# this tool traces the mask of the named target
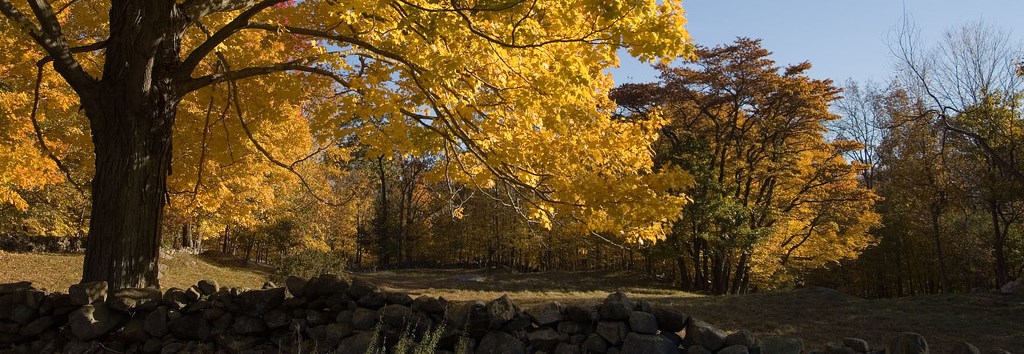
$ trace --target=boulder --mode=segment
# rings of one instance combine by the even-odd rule
[[[68,293],[70,295],[72,304],[78,306],[92,304],[106,301],[108,290],[108,285],[106,281],[96,281],[92,282],[89,282],[70,285]]]
[[[446,309],[446,307],[444,303],[438,299],[426,295],[422,295],[413,300],[411,307],[413,310],[430,315],[443,315]]]
[[[407,306],[396,304],[386,305],[380,312],[380,319],[383,323],[391,326],[395,328],[405,328],[407,323],[409,322],[413,315],[412,310]]]
[[[227,335],[217,337],[216,342],[220,348],[228,353],[242,353],[252,351],[259,344],[264,341],[262,338],[245,336]]]
[[[715,354],[703,346],[698,344],[693,344],[686,349],[685,354]]]
[[[238,306],[240,310],[246,314],[256,316],[261,315],[276,307],[280,306],[285,297],[286,288],[272,288],[274,289],[256,290],[248,291],[241,293],[232,301]]]
[[[308,326],[317,326],[326,324],[330,322],[330,318],[327,313],[321,311],[313,310],[305,310],[305,318]]]
[[[304,294],[304,289],[308,281],[307,279],[301,277],[293,276],[289,276],[285,281],[285,286],[289,293],[294,297],[302,297]]]
[[[109,332],[121,324],[124,319],[124,316],[112,310],[104,303],[98,303],[94,305],[85,305],[69,314],[68,320],[68,324],[74,337],[83,341],[88,341],[99,337]]]
[[[799,338],[770,337],[762,340],[761,353],[764,354],[802,354],[804,345],[803,341]]]
[[[170,332],[177,338],[183,340],[197,340],[204,341],[209,339],[212,334],[213,328],[209,322],[203,318],[202,313],[188,313],[177,319],[172,321],[169,326]]]
[[[863,339],[847,337],[842,340],[843,345],[852,349],[858,353],[867,353],[870,349],[869,344]]]
[[[52,316],[43,316],[36,319],[21,327],[18,333],[20,335],[28,337],[33,337],[38,336],[55,325],[56,322]]]
[[[144,328],[149,335],[160,338],[166,335],[169,331],[168,309],[164,306],[160,306],[146,316],[144,324]]]
[[[560,336],[558,332],[551,328],[544,328],[527,333],[527,339],[530,344],[539,350],[548,351],[552,351],[560,341]]]
[[[616,292],[609,295],[600,306],[598,310],[599,315],[602,320],[628,320],[631,313],[635,307],[635,303],[627,298],[623,292]]]
[[[266,333],[268,331],[268,327],[262,319],[251,316],[240,316],[235,319],[231,329],[237,334],[244,335],[258,335]]]
[[[565,310],[565,314],[568,319],[575,322],[582,323],[592,323],[598,320],[598,313],[592,309],[573,305],[575,306],[568,306]]]
[[[616,346],[620,345],[627,335],[629,331],[625,323],[618,321],[600,321],[597,325],[595,332],[608,342],[612,346]]]
[[[592,333],[586,338],[582,344],[582,348],[587,352],[598,353],[606,353],[610,344],[601,336],[595,333]]]
[[[401,292],[385,292],[384,295],[386,304],[395,304],[407,306],[410,306],[414,300],[411,296],[405,293]]]
[[[195,284],[184,291],[185,296],[188,302],[194,302],[199,300],[203,298],[203,294]]]
[[[655,308],[653,312],[658,324],[659,329],[664,332],[677,332],[681,331],[685,328],[688,318],[686,314],[678,310],[667,308]]]
[[[720,350],[715,354],[749,354],[749,350],[747,346],[741,345],[730,345]]]
[[[928,354],[929,351],[927,343],[924,337],[918,333],[904,332],[888,341],[886,349],[886,354]]]
[[[202,294],[207,296],[211,295],[215,293],[219,290],[219,284],[214,280],[200,280],[196,286],[200,292]]]
[[[374,332],[359,332],[344,339],[343,339],[336,349],[335,353],[340,354],[362,354],[366,352],[368,347],[373,344],[374,336]]]
[[[589,331],[590,323],[582,323],[570,321],[564,321],[559,323],[556,327],[557,331],[564,334],[569,335],[579,334]]]
[[[631,331],[641,334],[656,334],[658,330],[657,322],[653,314],[639,311],[633,311],[629,317],[629,327]]]
[[[492,331],[485,334],[476,348],[475,353],[480,354],[526,354],[526,349],[524,344],[517,338],[507,333],[499,331]]]
[[[376,325],[378,318],[378,314],[376,310],[366,309],[367,308],[358,307],[352,315],[352,324],[355,329],[360,330],[368,330],[372,328]]]
[[[532,321],[539,326],[550,326],[564,319],[563,313],[563,308],[561,304],[557,302],[553,302],[540,306],[529,308],[525,311]]]
[[[176,288],[170,288],[163,294],[162,303],[170,309],[179,310],[184,308],[190,304],[191,302],[186,294],[184,290]]]
[[[725,341],[727,337],[724,333],[705,322],[697,320],[689,320],[686,330],[686,338],[693,343],[702,345],[712,351],[717,351],[725,346]]]
[[[960,342],[953,346],[952,354],[981,354],[980,350],[975,346],[969,343],[965,342]]]
[[[37,318],[38,314],[37,310],[25,304],[18,304],[11,310],[10,314],[9,319],[13,322],[23,325],[27,324]]]
[[[379,309],[383,307],[387,304],[387,298],[386,294],[378,290],[374,290],[359,298],[358,298],[357,302],[358,306],[363,307],[374,309]]]
[[[631,333],[625,338],[620,351],[621,354],[678,354],[679,352],[675,345],[669,340],[661,336],[653,335],[647,335],[635,333]]]
[[[450,327],[469,330],[471,337],[480,338],[476,335],[483,335],[490,324],[489,316],[487,311],[486,304],[481,301],[471,301],[458,304],[451,308],[448,319]]]
[[[274,309],[264,314],[263,319],[268,328],[272,329],[277,329],[285,327],[289,324],[291,320],[289,316],[282,310],[278,309]]]
[[[724,345],[727,347],[737,345],[741,345],[748,348],[756,346],[756,340],[752,332],[748,330],[742,329],[727,336]]]
[[[20,281],[22,282],[0,284],[0,296],[5,295],[12,294],[16,292],[21,290],[25,290],[33,288],[33,283],[29,281]]]
[[[490,329],[499,329],[506,323],[514,319],[519,312],[519,309],[506,294],[498,298],[487,303],[486,305],[488,316],[490,320]]]
[[[156,288],[125,288],[116,290],[112,293],[107,301],[111,308],[117,310],[126,312],[135,311],[150,311],[156,308],[161,302],[162,298],[162,294],[160,290]]]
[[[840,343],[832,342],[827,342],[825,349],[825,354],[858,354],[855,350]]]
[[[1000,292],[1007,295],[1014,294],[1024,294],[1024,277],[1016,280],[1010,281],[1000,287]]]
[[[342,340],[352,334],[354,329],[352,325],[348,323],[333,323],[327,325],[325,328],[325,336],[328,347],[334,347],[341,343]]]
[[[374,291],[379,291],[379,288],[374,284],[362,278],[354,278],[347,292],[354,298],[359,299]]]

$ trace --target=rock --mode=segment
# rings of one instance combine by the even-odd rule
[[[475,353],[480,354],[526,354],[526,349],[524,344],[518,339],[507,333],[498,331],[491,331],[484,336],[476,348]]]
[[[1007,295],[1024,293],[1024,278],[1023,278],[1012,281],[1010,281],[1000,287],[1000,292]]]
[[[36,319],[21,327],[18,333],[23,336],[32,337],[38,336],[44,332],[48,329],[54,326],[55,322],[54,318],[51,316],[44,316]]]
[[[219,286],[216,280],[200,280],[196,285],[201,294],[209,296],[215,293],[219,290]]]
[[[928,346],[924,337],[919,334],[910,332],[903,332],[889,341],[886,350],[886,354],[928,354],[929,352]]]
[[[235,319],[231,329],[236,333],[243,335],[259,335],[267,332],[268,328],[263,320],[259,318],[251,316],[240,316]]]
[[[825,350],[825,354],[858,354],[855,350],[846,346],[841,343],[830,342],[826,344]]]
[[[312,310],[306,310],[304,316],[309,326],[315,326],[327,324],[330,320],[329,316],[325,313],[320,311]]]
[[[587,324],[570,321],[564,321],[559,323],[556,327],[557,331],[564,334],[569,335],[579,334],[587,331],[590,324]]]
[[[626,337],[621,348],[620,354],[679,354],[676,346],[669,340],[663,337],[655,335],[647,335],[634,333],[630,333]]]
[[[869,344],[865,340],[857,338],[853,338],[847,337],[842,340],[843,345],[852,349],[858,353],[867,353],[870,349]]]
[[[374,309],[379,309],[383,307],[387,304],[387,298],[385,294],[377,290],[375,290],[368,293],[362,297],[358,298],[357,302],[358,306],[363,307]]]
[[[20,282],[12,283],[0,284],[0,296],[5,295],[12,294],[18,291],[32,289],[33,283],[29,281],[22,281]]]
[[[558,332],[551,328],[544,328],[542,329],[527,333],[527,339],[529,343],[539,350],[550,351],[556,347],[560,340],[560,336]]]
[[[266,289],[277,288],[278,286],[273,282],[268,280],[263,283],[261,289]]]
[[[150,338],[144,343],[142,347],[142,351],[146,353],[150,353],[159,352],[163,344],[163,340],[156,338]]]
[[[718,351],[716,354],[750,354],[747,346],[737,344],[737,345],[726,346],[726,347]]]
[[[981,354],[980,350],[975,346],[969,343],[965,342],[960,342],[953,346],[952,354]]]
[[[302,297],[304,293],[304,288],[309,280],[300,277],[294,276],[289,276],[285,281],[285,286],[289,293],[294,297]]]
[[[412,317],[413,313],[409,307],[397,304],[386,305],[381,311],[380,316],[381,321],[386,324],[396,328],[405,328],[407,324]]]
[[[341,343],[342,340],[352,334],[354,329],[352,325],[348,323],[333,323],[327,325],[325,328],[325,336],[329,347],[334,347]]]
[[[600,306],[598,310],[599,315],[602,320],[628,320],[631,313],[635,307],[635,303],[627,298],[623,292],[616,292],[609,295]]]
[[[171,322],[169,326],[170,332],[179,339],[186,340],[197,340],[204,341],[209,339],[212,334],[213,328],[209,322],[203,318],[202,313],[189,313]]]
[[[478,338],[484,334],[490,323],[486,306],[482,301],[471,301],[458,304],[450,309],[449,325],[453,328],[464,329],[469,330],[471,337]]]
[[[603,337],[595,333],[591,333],[582,344],[582,349],[588,352],[599,353],[606,353],[608,349],[609,344]]]
[[[627,335],[629,331],[625,323],[617,321],[600,321],[597,325],[595,332],[607,341],[612,346],[616,346],[620,345]]]
[[[92,304],[106,301],[108,290],[108,285],[106,281],[96,281],[92,282],[89,282],[70,285],[68,293],[71,297],[72,305],[79,306]]]
[[[279,309],[275,309],[267,312],[263,317],[265,324],[271,329],[277,329],[282,328],[286,326],[290,323],[290,318],[284,311]]]
[[[727,347],[737,345],[741,345],[748,348],[756,346],[756,340],[753,334],[748,330],[742,329],[727,336],[724,345]]]
[[[216,341],[219,347],[228,353],[240,353],[252,351],[255,347],[263,341],[263,339],[256,337],[226,335],[216,337]]]
[[[161,306],[156,309],[147,315],[144,324],[144,328],[149,335],[160,338],[166,335],[169,331],[168,324],[169,324],[168,313],[168,308]]]
[[[407,306],[411,305],[414,299],[409,295],[405,293],[399,292],[385,292],[384,295],[386,304],[395,304]]]
[[[574,345],[570,343],[559,343],[553,353],[556,354],[579,354],[580,350],[578,345]]]
[[[144,318],[140,316],[136,316],[129,319],[127,323],[118,330],[116,336],[117,340],[132,343],[143,343],[151,337],[144,329]]]
[[[161,304],[162,294],[160,290],[156,288],[124,288],[116,290],[112,293],[107,301],[111,308],[117,310],[125,312],[136,311],[151,311]]]
[[[184,290],[176,288],[169,288],[164,294],[162,299],[162,303],[170,308],[168,309],[180,310],[188,306],[191,302],[186,294]]]
[[[557,302],[554,302],[543,305],[530,308],[525,311],[532,321],[539,326],[548,326],[556,323],[564,319],[563,313],[563,308],[561,304]]]
[[[649,313],[638,311],[633,311],[629,317],[629,327],[631,331],[641,334],[656,334],[658,330],[658,327],[656,319],[654,315]]]
[[[598,320],[598,314],[592,309],[586,308],[579,306],[570,306],[565,309],[566,317],[570,320],[575,322],[582,323],[592,323]]]
[[[506,294],[496,299],[491,301],[486,305],[491,329],[499,329],[506,323],[512,320],[519,313],[519,309]]]
[[[372,343],[374,336],[373,332],[360,332],[342,340],[336,350],[336,354],[362,354],[369,351],[366,350]]]
[[[689,346],[686,350],[685,354],[715,354],[703,346],[698,344],[696,344]]]
[[[109,332],[121,324],[123,320],[123,315],[110,310],[108,306],[104,303],[99,303],[94,305],[85,305],[69,314],[68,325],[71,329],[71,333],[78,339],[84,341],[88,341],[99,337]]]
[[[446,309],[446,305],[438,299],[425,295],[421,295],[414,300],[411,306],[413,310],[421,312],[430,315],[443,315]]]
[[[686,338],[692,341],[693,343],[702,345],[712,351],[717,351],[725,346],[726,335],[724,333],[705,322],[696,320],[690,320],[686,329]]]
[[[803,341],[799,338],[770,337],[762,340],[762,354],[801,354],[803,351]]]
[[[184,291],[187,302],[191,303],[199,300],[203,298],[203,294],[195,284]]]
[[[303,288],[303,296],[309,298],[314,298],[320,296],[327,296],[338,293],[347,293],[349,290],[349,282],[344,278],[334,274],[321,274],[321,275],[311,278]],[[359,298],[359,296],[355,296],[355,298]]]
[[[673,332],[673,333],[681,331],[685,328],[688,317],[685,313],[674,309],[666,308],[654,308],[653,313],[656,319],[659,329],[664,332]]]
[[[353,298],[360,299],[368,294],[372,292],[379,291],[378,287],[372,283],[362,278],[356,278],[352,280],[352,283],[348,290],[349,293]]]
[[[352,316],[352,324],[355,329],[360,330],[367,330],[372,328],[376,325],[378,318],[377,311],[364,308],[360,307],[355,310]]]
[[[247,291],[240,294],[234,299],[234,303],[239,306],[240,310],[246,314],[256,316],[261,315],[272,309],[281,305],[285,297],[286,288],[273,288],[275,289],[255,290]]]
[[[34,320],[38,315],[38,311],[25,304],[18,304],[12,309],[10,314],[9,319],[13,322],[24,325]]]

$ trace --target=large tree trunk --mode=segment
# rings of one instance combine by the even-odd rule
[[[106,280],[111,288],[158,286],[158,255],[161,236],[161,224],[166,195],[166,178],[170,171],[172,129],[178,100],[172,78],[179,61],[180,35],[170,30],[175,14],[175,1],[166,0],[133,1],[112,0],[110,15],[110,35],[107,45],[103,75],[94,102],[82,102],[91,127],[96,159],[96,170],[92,185],[92,212],[83,270],[83,281]]]

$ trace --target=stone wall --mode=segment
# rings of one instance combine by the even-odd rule
[[[2,235],[0,235],[0,250],[10,252],[39,252],[62,253],[75,253],[84,251],[85,237],[67,236],[63,237],[51,236]]]
[[[51,293],[33,288],[29,282],[0,285],[0,352],[43,353],[315,353],[319,352],[362,353],[372,344],[394,348],[403,334],[419,341],[433,341],[437,353],[454,353],[461,347],[465,353],[576,353],[797,354],[805,351],[800,338],[756,338],[746,330],[727,335],[706,323],[690,317],[676,309],[655,307],[643,300],[634,301],[621,293],[613,293],[598,307],[565,306],[555,303],[521,310],[507,295],[489,302],[475,301],[456,303],[437,298],[382,291],[373,284],[357,278],[351,281],[330,274],[309,279],[290,277],[283,288],[268,284],[261,291],[219,287],[215,281],[203,281],[187,289],[124,289],[108,292],[105,282],[76,284],[66,293]],[[872,352],[866,342],[851,338],[825,348],[827,354],[851,354]],[[889,353],[919,353],[925,339],[916,334],[901,334],[892,342],[900,348]]]

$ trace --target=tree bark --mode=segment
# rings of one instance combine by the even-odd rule
[[[92,211],[83,269],[83,282],[105,280],[111,288],[158,286],[158,256],[162,230],[161,224],[166,196],[166,177],[170,173],[172,129],[178,101],[173,79],[180,53],[180,34],[173,30],[176,8],[174,0],[129,1],[125,0],[112,0],[110,15],[110,32],[105,55],[104,71],[93,102],[82,102],[86,115],[89,119],[95,151],[96,170],[92,185]]]

